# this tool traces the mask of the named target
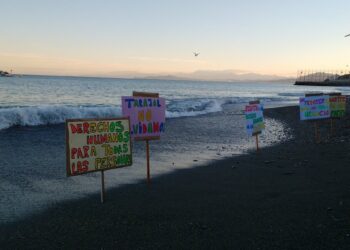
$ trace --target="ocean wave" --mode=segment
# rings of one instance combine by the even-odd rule
[[[189,116],[194,116],[206,114],[216,112],[222,111],[224,105],[233,104],[245,104],[249,102],[258,99],[253,97],[227,97],[229,98],[213,99],[215,98],[208,99],[210,98],[204,99],[200,98],[196,99],[190,99],[172,100],[167,103],[167,107],[166,116],[169,118],[173,118]],[[281,98],[274,98],[262,97],[258,98],[263,102],[272,102],[284,100]]]
[[[121,108],[116,106],[114,107],[102,107],[96,106],[92,107],[80,106],[76,107],[70,106],[38,106],[34,107],[18,107],[4,108],[0,109],[0,130],[8,128],[15,126],[31,126],[46,125],[64,123],[66,119],[81,118],[104,118],[120,116],[121,112]]]
[[[31,126],[48,125],[64,123],[66,119],[95,118],[102,118],[121,117],[121,106],[70,106],[48,105],[43,106],[23,107],[6,107],[0,108],[0,130],[16,126]],[[194,100],[176,100],[168,101],[167,105],[166,116],[168,118],[174,118],[188,116],[194,116],[214,112],[222,111],[222,105],[228,101],[220,101],[213,99],[196,99]]]
[[[287,97],[293,97],[297,98],[298,97],[302,97],[304,94],[304,92],[299,92],[301,93],[297,92],[287,92],[285,93],[278,93],[278,96]]]
[[[51,105],[41,105],[43,106],[19,107],[4,107],[0,108],[0,130],[16,126],[31,126],[48,125],[64,123],[66,119],[95,118],[104,118],[121,117],[121,106],[73,106]],[[232,97],[234,98],[211,99],[207,98],[189,99],[180,99],[168,100],[167,103],[166,118],[172,118],[195,116],[222,111],[224,105],[231,104],[243,104],[255,99],[254,98]],[[264,102],[272,102],[280,100],[279,98],[259,98]]]
[[[188,100],[175,100],[171,101],[167,104],[166,117],[169,118],[173,118],[191,116],[195,116],[210,113],[222,111],[222,105],[226,103],[225,102],[214,99],[192,99]]]

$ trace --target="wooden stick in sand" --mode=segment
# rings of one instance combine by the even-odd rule
[[[101,202],[103,205],[105,198],[105,190],[104,175],[104,170],[102,170],[101,173]]]
[[[149,140],[146,140],[146,150],[147,166],[147,183],[150,184],[150,163],[149,148]]]
[[[334,121],[333,120],[335,119],[331,118],[330,119],[330,136],[333,137],[334,131],[334,126],[333,125]]]
[[[150,158],[149,145],[149,141],[152,140],[159,140],[160,138],[160,136],[147,136],[149,137],[141,138],[137,138],[134,140],[142,140],[146,141],[146,151],[147,169],[147,183],[149,184],[151,183],[150,174]],[[146,97],[157,98],[159,97],[159,93],[140,92],[133,91],[133,96],[136,97]]]
[[[314,124],[315,130],[315,139],[316,143],[320,143],[320,137],[318,129],[318,123],[316,120]]]

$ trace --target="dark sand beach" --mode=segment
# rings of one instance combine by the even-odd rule
[[[259,153],[254,152],[213,162],[196,168],[177,170],[171,173],[154,178],[149,186],[143,181],[136,184],[131,184],[108,190],[106,204],[100,204],[100,198],[98,193],[82,199],[58,203],[42,212],[14,222],[4,223],[0,226],[0,249],[7,249],[140,249],[350,249],[350,120],[346,118],[336,122],[336,129],[333,137],[328,139],[329,123],[323,121],[321,133],[322,143],[315,143],[312,123],[299,121],[299,107],[285,107],[266,110],[265,115],[286,124],[293,135],[293,139],[261,149]]]

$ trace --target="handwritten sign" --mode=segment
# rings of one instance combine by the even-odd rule
[[[161,134],[165,131],[165,98],[155,97],[129,96],[127,97],[122,97],[122,112],[124,116],[130,117],[131,131],[131,136],[136,139],[140,140],[153,139],[159,139]]]
[[[263,116],[263,105],[261,104],[252,104],[245,106],[245,115],[247,123],[246,127],[248,135],[252,136],[261,133],[265,127]]]
[[[93,119],[67,120],[66,123],[67,149],[67,176],[72,176],[92,172],[128,166],[132,165],[132,158],[130,134],[130,124],[128,118],[121,118],[117,119]]]
[[[300,98],[299,102],[300,106],[300,119],[303,120],[312,120],[329,118],[331,113],[330,110],[329,100],[329,96],[327,95],[323,95],[321,96],[312,96],[304,97]]]
[[[345,116],[346,108],[346,96],[338,95],[340,96],[331,96],[329,97],[329,101],[331,113],[331,117],[334,118],[338,118],[343,117]]]

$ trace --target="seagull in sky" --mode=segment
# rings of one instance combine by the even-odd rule
[[[349,37],[350,35],[350,34],[346,34],[348,35],[345,35],[345,37]]]
[[[200,53],[194,52],[193,53],[196,58]],[[349,35],[350,35],[350,34],[349,33]]]

